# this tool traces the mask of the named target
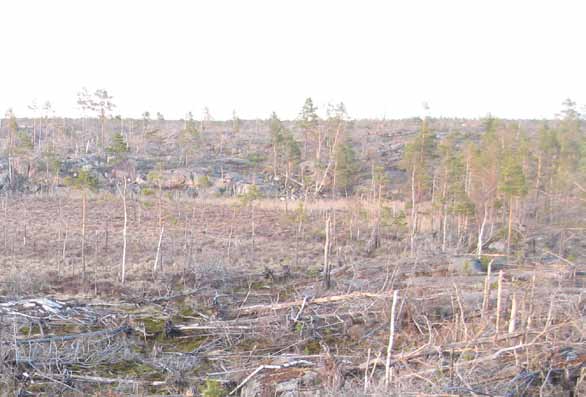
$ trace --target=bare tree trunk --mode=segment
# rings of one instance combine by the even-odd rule
[[[109,232],[110,218],[110,214],[108,214],[106,219],[105,234],[105,238],[104,249],[105,253],[108,253],[109,249]]]
[[[321,158],[321,152],[322,136],[322,132],[321,127],[318,126],[317,128],[318,132],[318,139],[316,151],[316,161],[319,162]]]
[[[8,225],[8,202],[7,193],[5,194],[4,207],[4,228],[3,226],[4,232],[4,249],[5,253],[7,252],[8,248],[8,235],[7,231]]]
[[[234,228],[234,226],[236,222],[236,207],[233,208],[232,219],[230,225],[230,229],[228,239],[227,256],[229,265],[231,262],[231,254],[232,240]]]
[[[164,231],[164,225],[162,225],[160,231],[160,233],[157,248],[155,260],[153,267],[153,274],[157,274],[156,273],[159,267],[160,258],[161,254],[161,248]]]
[[[515,332],[516,328],[517,305],[517,300],[516,295],[514,292],[512,296],[511,307],[510,316],[508,329],[508,333],[511,334]]]
[[[324,255],[324,267],[323,271],[324,281],[324,286],[327,290],[331,287],[331,267],[329,259],[330,243],[330,216],[328,215],[326,219],[325,226],[325,232]]]
[[[495,339],[499,333],[500,327],[500,322],[502,303],[502,290],[503,276],[503,272],[501,269],[498,274],[497,291],[497,304],[496,311],[495,334]]]
[[[431,215],[431,225],[430,225],[432,236],[435,235],[435,216],[436,212],[434,208],[434,204],[436,199],[436,185],[437,173],[434,172],[433,175],[432,181],[431,202],[432,207],[430,213],[431,211],[430,217]],[[432,239],[435,240],[435,238]]]
[[[82,262],[82,281],[85,281],[86,277],[86,259],[85,255],[86,233],[86,218],[87,194],[85,190],[82,193],[82,246],[81,250]]]
[[[105,115],[102,114],[101,119],[101,135],[100,140],[101,140],[100,144],[102,148],[105,146]]]
[[[66,262],[66,253],[68,234],[68,225],[66,222],[65,226],[65,229],[63,241],[62,251],[62,255],[60,263],[58,270],[58,276],[61,277],[61,262],[64,266]]]
[[[542,157],[540,154],[537,159],[537,166],[536,179],[535,186],[536,196],[535,195],[536,202],[539,198],[539,188],[541,184],[542,163]]]
[[[253,256],[255,253],[255,206],[253,201],[251,204],[251,228],[252,246],[252,250]]]
[[[122,192],[119,188],[119,191],[123,201],[124,218],[123,233],[123,246],[121,268],[120,275],[121,283],[125,285],[126,269],[126,263],[127,241],[127,218],[128,220],[127,211],[127,202],[126,198],[127,182],[125,177],[124,179],[124,183]]]
[[[34,151],[36,139],[36,118],[33,117],[33,126],[32,137],[32,141],[33,151]]]
[[[443,216],[442,229],[442,252],[446,252],[447,242],[447,226],[448,218],[446,205],[444,204],[443,212],[444,212]]]
[[[511,239],[512,230],[513,210],[513,197],[511,197],[509,203],[509,209],[508,226],[507,247],[506,249],[507,257],[510,255],[510,251]]]
[[[273,172],[275,179],[277,176],[277,152],[276,143],[273,143]]]
[[[411,214],[411,221],[410,244],[410,250],[411,256],[415,256],[415,238],[417,223],[416,195],[415,178],[415,168],[414,166],[411,175],[411,199],[412,203]]]
[[[477,256],[480,258],[482,254],[483,238],[484,231],[487,219],[488,213],[488,209],[486,203],[484,205],[484,211],[483,220],[482,220],[478,235],[477,250]]]
[[[392,378],[391,367],[391,358],[394,342],[395,331],[395,327],[396,307],[398,299],[398,292],[396,289],[393,293],[393,298],[391,312],[390,327],[389,338],[387,346],[387,351],[385,367],[385,386],[388,388]]]

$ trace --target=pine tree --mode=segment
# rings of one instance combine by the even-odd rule
[[[474,205],[466,193],[466,169],[463,151],[457,147],[455,134],[449,134],[440,144],[438,148],[440,157],[440,174],[438,184],[439,193],[436,196],[442,212],[441,221],[442,251],[446,250],[448,242],[448,232],[452,229],[447,227],[450,222],[450,216],[462,219],[474,214]]]
[[[278,175],[278,164],[279,152],[284,139],[283,134],[283,126],[281,121],[275,112],[273,112],[269,121],[269,126],[271,139],[272,153],[272,160],[273,176],[276,178]]]
[[[319,117],[317,113],[318,108],[314,104],[312,98],[307,98],[303,106],[298,118],[298,124],[303,133],[304,140],[303,145],[303,158],[307,159],[309,147],[309,140],[311,136],[316,137],[319,142]]]
[[[528,191],[526,180],[523,170],[518,151],[514,150],[510,150],[504,154],[500,172],[499,189],[504,195],[508,203],[509,210],[507,234],[507,255],[510,255],[510,250],[512,234],[512,227],[514,211],[514,200],[526,195]]]
[[[113,156],[114,156],[115,160],[119,161],[124,158],[129,151],[128,145],[122,133],[120,132],[113,133],[111,145],[107,148],[107,152]]]
[[[112,101],[113,97],[109,95],[105,89],[99,89],[94,92],[93,96],[90,101],[90,105],[91,109],[97,113],[98,118],[100,122],[100,146],[103,148],[105,145],[105,125],[107,117],[109,116],[111,112],[116,106]]]
[[[357,174],[359,170],[359,164],[352,146],[348,141],[340,144],[336,146],[335,161],[336,164],[334,173],[335,183],[335,188],[344,191],[348,195],[352,190],[352,188],[356,181]]]
[[[199,148],[200,144],[201,135],[191,112],[189,112],[186,119],[184,123],[184,127],[181,131],[178,139],[179,149],[181,153],[184,166],[188,165],[189,156],[193,156],[197,149]]]
[[[417,230],[417,204],[421,200],[429,193],[432,172],[433,160],[436,156],[436,152],[437,144],[435,135],[430,132],[428,126],[427,119],[421,121],[421,129],[413,141],[406,145],[402,164],[409,176],[409,180],[408,185],[410,189],[411,203],[411,220],[410,246],[411,254],[415,255],[415,237]]]

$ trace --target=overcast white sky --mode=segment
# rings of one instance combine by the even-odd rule
[[[12,107],[21,116],[35,97],[40,102],[50,100],[59,114],[76,115],[76,93],[85,85],[88,89],[105,88],[113,95],[117,113],[136,117],[146,110],[163,113],[167,119],[183,117],[190,110],[198,117],[206,105],[216,119],[229,118],[234,108],[242,118],[267,117],[273,109],[283,118],[294,118],[306,97],[311,96],[323,111],[328,101],[344,101],[352,117],[407,117],[422,114],[422,102],[429,102],[431,115],[478,117],[490,112],[499,117],[553,117],[566,97],[586,105],[585,1],[541,0],[462,0],[342,1],[216,0],[212,1],[148,0],[3,0],[0,4],[0,112]]]

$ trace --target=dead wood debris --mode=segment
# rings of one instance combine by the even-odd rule
[[[122,302],[82,302],[44,297],[0,302],[0,380],[9,376],[24,391],[34,382],[47,382],[57,389],[91,390],[92,384],[114,385],[122,390],[152,390],[184,393],[191,385],[214,381],[232,395],[253,395],[255,388],[268,388],[275,393],[292,388],[301,393],[315,392],[309,384],[317,379],[338,379],[327,384],[335,385],[341,396],[344,390],[359,390],[375,395],[384,391],[416,391],[424,395],[449,395],[526,396],[557,391],[575,392],[583,389],[586,370],[586,347],[584,343],[585,305],[580,289],[571,288],[572,279],[563,279],[552,273],[505,269],[500,290],[475,275],[466,279],[457,275],[443,285],[427,275],[422,283],[412,284],[406,280],[416,272],[423,273],[426,265],[422,260],[416,265],[380,269],[375,273],[393,276],[373,278],[365,290],[322,291],[318,280],[311,291],[292,274],[286,280],[240,275],[220,290],[207,286],[166,294],[159,298],[135,299],[129,304]],[[393,343],[387,363],[386,357],[392,297],[397,289],[401,298],[397,303]],[[373,268],[353,274],[353,278],[368,277]]]

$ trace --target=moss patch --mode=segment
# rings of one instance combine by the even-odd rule
[[[37,324],[33,324],[29,327],[30,326],[24,326],[20,328],[19,333],[24,336],[35,335],[41,334],[41,330],[39,325]]]
[[[148,317],[150,318],[146,318],[142,319],[143,325],[144,323],[145,330],[147,333],[156,336],[163,334],[165,326],[165,320],[160,318]]]
[[[309,355],[319,354],[321,351],[321,346],[318,340],[308,340],[303,346],[303,350],[304,354]]]
[[[124,360],[119,362],[99,365],[96,369],[97,376],[139,379],[153,381],[163,380],[164,376],[156,368],[144,363],[132,360]]]
[[[188,353],[192,352],[198,348],[208,338],[204,337],[182,337],[180,338],[168,339],[163,343],[160,344],[168,351],[175,351],[184,353]]]

